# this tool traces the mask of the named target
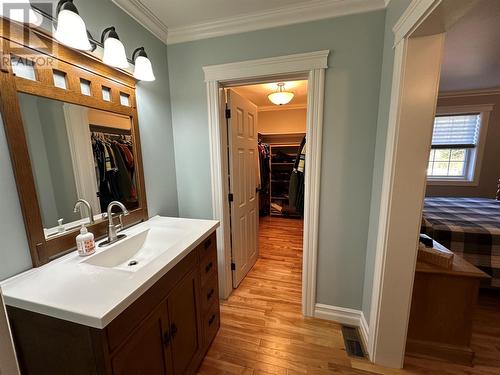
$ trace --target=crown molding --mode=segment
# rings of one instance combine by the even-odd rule
[[[387,0],[315,0],[306,4],[302,4],[284,7],[232,17],[179,27],[170,27],[168,30],[167,44],[173,44],[209,38],[264,29],[342,16],[373,11],[383,9],[386,7]],[[140,0],[112,0],[123,2],[137,2]]]
[[[258,112],[280,111],[291,110],[296,110],[307,109],[307,104],[289,104],[285,105],[276,105],[262,106],[258,106]]]
[[[500,87],[498,88],[478,89],[474,90],[452,91],[444,92],[440,92],[438,97],[439,99],[444,98],[470,97],[478,96],[495,95],[500,95]]]
[[[124,11],[164,43],[167,43],[168,29],[166,24],[161,21],[159,17],[140,0],[113,0],[111,1]]]

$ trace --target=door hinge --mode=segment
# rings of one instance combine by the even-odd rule
[[[236,264],[232,262],[231,265],[231,270],[234,271],[236,270]]]
[[[225,111],[225,115],[226,119],[230,119],[231,117],[231,111],[230,109],[226,109]]]
[[[228,198],[229,202],[233,202],[234,201],[234,197],[233,193],[229,193],[228,196]]]

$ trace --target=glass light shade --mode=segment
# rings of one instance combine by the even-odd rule
[[[15,21],[22,23],[27,23],[38,26],[42,24],[43,19],[42,15],[34,11],[31,7],[29,0],[0,0],[0,17],[4,17],[9,19]],[[19,5],[17,8],[17,3]],[[25,12],[28,11],[28,14]]]
[[[103,62],[108,65],[115,67],[124,69],[128,68],[129,64],[127,60],[125,49],[121,41],[118,39],[111,37],[107,37],[104,42],[104,49]]]
[[[65,45],[75,49],[88,51],[92,49],[92,47],[88,38],[86,26],[82,18],[77,13],[64,9],[58,13],[57,29],[54,35],[58,41]]]
[[[139,80],[144,81],[154,81],[155,79],[154,73],[152,67],[151,61],[146,57],[142,56],[138,56],[135,61],[135,66],[134,77]]]
[[[294,98],[294,94],[290,92],[280,91],[281,92],[276,92],[269,95],[268,97],[271,102],[276,105],[285,105],[289,103]]]

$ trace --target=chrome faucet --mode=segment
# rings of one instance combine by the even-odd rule
[[[83,199],[79,199],[75,204],[74,209],[74,213],[80,212],[81,214],[81,206],[84,205],[87,207],[87,211],[89,220],[89,222],[91,225],[95,223],[94,219],[93,210],[89,202]]]
[[[126,208],[121,202],[117,201],[113,201],[107,206],[108,228],[108,239],[100,244],[100,246],[106,246],[111,244],[125,237],[125,235],[118,236],[118,232],[123,229],[123,216],[129,215],[129,211]],[[115,206],[119,207],[122,212],[119,216],[119,225],[115,225],[113,221],[113,215],[112,210]]]

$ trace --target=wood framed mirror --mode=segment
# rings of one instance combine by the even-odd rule
[[[75,248],[75,237],[83,223],[99,239],[107,234],[107,219],[104,215],[108,202],[118,199],[128,207],[130,214],[124,217],[124,225],[131,225],[148,219],[147,206],[135,94],[136,82],[130,74],[107,66],[90,54],[77,51],[58,43],[43,31],[1,19],[0,107],[33,264],[36,268]],[[73,209],[77,199],[86,199],[93,207],[95,223],[90,225],[87,212],[75,213]]]

